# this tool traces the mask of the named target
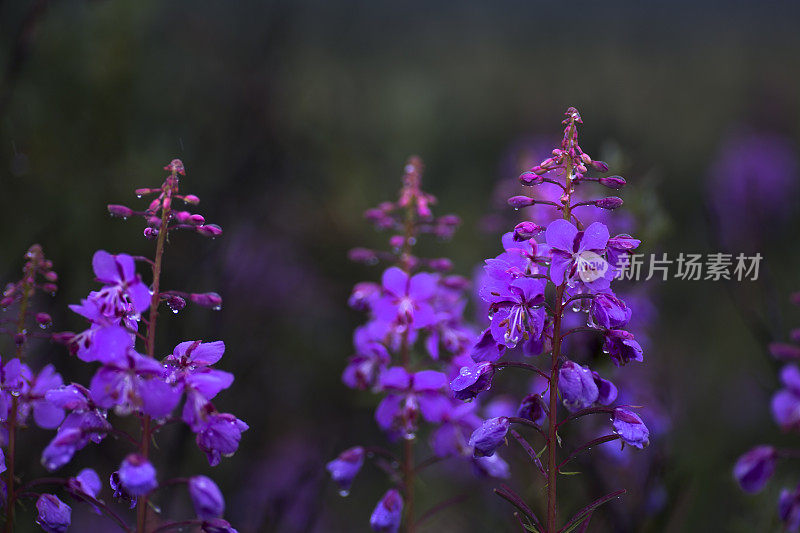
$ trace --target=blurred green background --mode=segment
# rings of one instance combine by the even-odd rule
[[[800,134],[799,10],[797,2],[450,2],[262,1],[208,2],[3,0],[0,6],[0,271],[5,281],[17,278],[26,246],[39,241],[61,275],[62,290],[48,306],[59,329],[82,329],[81,319],[65,310],[93,288],[90,260],[95,249],[145,254],[152,249],[137,223],[108,218],[108,202],[139,206],[132,189],[160,184],[162,165],[179,156],[188,168],[183,189],[201,196],[200,212],[226,230],[219,240],[176,235],[167,253],[166,287],[222,293],[223,311],[192,309],[164,318],[157,343],[164,354],[184,338],[222,338],[229,347],[220,367],[236,373],[236,382],[217,403],[251,424],[238,453],[212,472],[228,498],[228,518],[243,531],[362,531],[385,482],[377,470],[366,471],[347,500],[340,499],[321,471],[323,463],[351,444],[383,442],[372,418],[374,396],[347,390],[339,380],[360,315],[345,307],[349,289],[355,281],[377,279],[378,271],[347,263],[346,250],[385,242],[362,220],[361,211],[395,195],[406,156],[417,153],[426,161],[425,187],[440,198],[439,213],[456,212],[465,222],[452,243],[439,247],[464,275],[499,249],[498,235],[480,232],[480,220],[494,209],[489,200],[499,179],[511,177],[500,161],[518,138],[543,134],[557,139],[562,112],[572,104],[583,114],[582,145],[591,155],[611,154],[630,184],[623,194],[651,240],[647,251],[704,253],[721,249],[709,212],[708,174],[723,139],[742,128],[782,135],[796,147]],[[799,443],[798,437],[780,435],[767,410],[778,367],[766,353],[766,342],[783,339],[800,314],[788,304],[789,291],[799,286],[796,215],[778,227],[759,227],[765,269],[759,283],[654,282],[660,309],[645,363],[654,367],[674,421],[664,443],[666,505],[630,527],[637,531],[777,531],[775,504],[780,486],[795,486],[800,470],[789,464],[762,495],[744,496],[729,473],[737,456],[760,442]],[[515,531],[508,507],[488,494],[492,484],[482,483],[470,503],[453,508],[424,531]],[[174,433],[163,447],[176,471],[209,472],[190,435]],[[57,346],[42,345],[39,353],[68,376],[86,381],[91,374]],[[421,491],[428,505],[452,490],[444,475]],[[114,467],[120,454],[98,448],[78,456]],[[187,504],[178,496],[167,506],[178,514]],[[799,197],[778,194],[773,201],[796,204]],[[26,475],[41,472],[33,452]]]

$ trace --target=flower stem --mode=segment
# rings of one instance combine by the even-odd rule
[[[18,396],[13,394],[11,408],[7,418],[8,432],[8,444],[6,456],[7,477],[6,516],[4,531],[8,533],[14,531],[15,491],[15,459],[16,437],[16,425],[18,413]],[[31,262],[30,266],[25,269],[23,281],[23,289],[17,323],[17,335],[23,334],[25,327],[25,319],[29,302],[33,287],[35,272]],[[16,358],[22,358],[24,342],[17,344]]]
[[[405,533],[414,533],[414,484],[416,470],[414,460],[414,440],[403,437],[403,450],[401,466],[403,476],[404,494],[404,516],[403,521]],[[410,257],[415,235],[415,214],[414,209],[415,201],[412,197],[406,208],[406,213],[404,225],[404,238],[402,251],[400,259],[400,267],[411,277],[411,264]],[[400,354],[401,358],[401,363],[406,372],[410,372],[410,365],[409,326],[408,324],[402,334]]]
[[[152,265],[153,278],[151,299],[147,326],[146,353],[148,357],[155,358],[155,337],[158,312],[158,307],[160,300],[160,279],[162,268],[163,256],[168,230],[168,224],[171,207],[171,197],[174,184],[177,180],[177,174],[174,170],[171,177],[167,178],[164,185],[164,196],[162,200],[161,219],[156,245],[155,258]],[[140,453],[146,460],[149,456],[149,447],[151,435],[151,417],[145,414],[142,418],[141,430]],[[145,495],[139,498],[137,505],[137,533],[145,533],[148,503],[148,497]]]

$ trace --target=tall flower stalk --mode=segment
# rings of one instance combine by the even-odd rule
[[[552,156],[520,175],[522,185],[554,188],[558,191],[557,200],[547,199],[548,194],[512,196],[507,202],[516,209],[534,206],[549,206],[561,215],[544,226],[534,221],[523,221],[503,237],[504,254],[487,261],[479,295],[489,306],[490,325],[482,334],[471,352],[473,363],[463,368],[450,385],[458,398],[471,399],[491,387],[495,372],[508,366],[526,370],[544,380],[544,386],[522,399],[516,416],[491,417],[473,432],[470,440],[476,455],[491,456],[510,434],[527,452],[546,482],[546,515],[542,522],[518,494],[505,485],[495,492],[513,504],[526,529],[554,533],[587,524],[594,509],[625,491],[619,490],[596,500],[575,514],[562,528],[559,518],[558,479],[569,462],[585,450],[614,440],[643,449],[649,442],[649,432],[639,416],[625,406],[612,407],[618,392],[616,387],[587,366],[572,361],[563,349],[566,337],[586,333],[603,335],[603,350],[617,366],[642,359],[642,349],[625,327],[633,311],[609,288],[619,267],[623,267],[629,253],[641,243],[625,233],[611,238],[605,223],[597,222],[584,226],[582,212],[594,209],[612,210],[622,206],[622,200],[614,196],[588,200],[575,198],[576,189],[592,182],[614,189],[621,189],[626,183],[620,176],[596,177],[589,175],[589,169],[602,173],[608,170],[607,164],[594,160],[579,147],[577,126],[583,122],[577,110],[570,107],[563,122],[565,127],[561,146],[552,151]],[[612,432],[575,447],[565,458],[560,457],[564,427],[578,418],[595,414],[612,415]],[[549,354],[540,364],[500,360],[507,351],[519,347],[527,357]],[[512,425],[534,430],[545,442],[539,453]],[[565,330],[564,323],[571,313],[583,314],[585,325]],[[545,243],[538,243],[534,237],[544,231]],[[559,403],[563,404],[569,415],[560,417]]]
[[[66,386],[50,364],[36,376],[20,361],[28,334],[25,324],[30,297],[36,288],[54,292],[57,277],[37,246],[30,249],[22,281],[8,286],[0,303],[4,307],[19,304],[19,318],[16,323],[17,357],[4,364],[0,392],[0,416],[9,430],[6,522],[5,531],[14,531],[14,508],[21,498],[36,498],[37,522],[46,532],[65,532],[71,524],[71,508],[54,493],[41,492],[42,487],[57,489],[107,515],[124,532],[151,533],[193,526],[207,533],[235,533],[235,529],[223,518],[225,503],[219,488],[204,474],[159,481],[151,446],[163,427],[182,421],[196,434],[196,443],[213,467],[237,450],[242,433],[249,427],[232,414],[219,412],[212,402],[219,392],[231,386],[234,375],[214,368],[226,349],[222,341],[189,340],[180,343],[164,358],[157,357],[156,327],[162,303],[176,313],[190,303],[219,310],[222,301],[217,293],[189,293],[161,288],[165,252],[171,234],[180,229],[213,238],[222,234],[220,227],[205,223],[204,217],[176,207],[177,202],[193,206],[200,201],[195,195],[179,193],[179,177],[186,174],[181,160],[174,160],[164,168],[169,172],[160,187],[137,189],[136,196],[155,195],[148,208],[140,212],[121,205],[108,205],[109,213],[122,218],[141,217],[146,221],[145,237],[156,242],[154,259],[97,251],[92,260],[95,277],[103,285],[71,309],[89,321],[89,328],[77,334],[69,332],[53,334],[52,338],[68,345],[71,353],[83,362],[100,364],[88,388],[75,382]],[[48,477],[33,479],[18,488],[13,461],[17,426],[24,423],[31,411],[38,426],[58,431],[41,456],[42,465],[51,473],[69,464],[80,450],[91,443],[100,444],[109,434],[132,447],[108,480],[115,498],[136,509],[134,526],[129,525],[124,511],[119,512],[99,498],[103,485],[97,471],[86,467],[72,477]],[[187,487],[196,516],[175,521],[161,517],[157,506],[150,504],[158,491],[177,486]],[[137,436],[129,433],[119,421],[126,416],[137,416],[141,425]],[[148,285],[136,271],[137,261],[149,265],[153,282]],[[39,325],[49,325],[49,316],[41,313],[34,316]],[[184,399],[180,417],[172,413]],[[44,278],[44,284],[37,283],[38,275]]]
[[[452,268],[451,260],[444,258],[427,259],[414,255],[414,247],[422,235],[431,234],[443,239],[451,237],[460,220],[454,215],[434,217],[430,208],[436,199],[421,189],[422,161],[412,156],[406,165],[398,201],[382,203],[364,214],[379,229],[391,231],[389,252],[358,248],[350,252],[351,259],[368,264],[386,263],[380,283],[364,282],[356,284],[349,302],[351,307],[368,313],[369,320],[354,333],[355,355],[351,357],[342,377],[345,384],[353,389],[370,390],[382,396],[375,413],[376,421],[399,451],[381,447],[357,446],[344,451],[326,467],[345,496],[367,457],[388,474],[392,486],[379,501],[369,521],[373,531],[411,532],[444,508],[461,500],[463,496],[457,495],[421,513],[416,512],[415,484],[418,476],[427,467],[443,459],[456,458],[472,463],[478,474],[506,478],[509,466],[499,458],[474,458],[468,436],[479,423],[476,404],[463,406],[446,386],[469,357],[469,350],[476,338],[475,331],[462,320],[468,282],[460,276],[447,274]],[[422,431],[428,432],[431,454],[423,457],[419,436]]]

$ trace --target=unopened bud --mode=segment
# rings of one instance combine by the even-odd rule
[[[348,253],[348,258],[352,261],[358,263],[372,264],[377,261],[377,257],[374,251],[364,248],[352,248]]]
[[[454,290],[462,290],[466,288],[470,285],[470,280],[465,277],[457,275],[451,275],[442,278],[441,282],[444,286]]]
[[[206,225],[202,225],[197,227],[196,231],[200,234],[207,237],[214,238],[220,236],[222,233],[222,228],[217,225],[213,224]]]
[[[14,336],[14,342],[17,347],[18,347],[22,346],[25,342],[26,338],[26,334],[24,333],[16,333]]]
[[[207,293],[194,293],[190,294],[191,301],[197,305],[214,309],[215,310],[220,310],[222,303],[222,299],[220,295],[214,292]]]
[[[123,205],[109,204],[107,207],[110,214],[113,216],[124,218],[130,217],[133,213],[133,210]]]
[[[153,240],[157,238],[159,233],[159,230],[154,228],[148,227],[146,227],[143,233],[145,238],[149,240]]]
[[[605,162],[601,161],[594,161],[590,163],[593,169],[600,172],[607,172],[609,167],[608,166]]]
[[[183,201],[190,204],[195,205],[199,204],[200,200],[198,196],[191,194],[183,196]]]
[[[607,177],[603,177],[598,180],[600,184],[610,188],[616,190],[620,189],[626,185],[626,180],[620,176],[611,176]]]
[[[198,225],[202,225],[206,222],[203,216],[199,214],[193,214],[189,216],[188,221],[191,224]]]
[[[174,172],[181,175],[185,175],[185,171],[183,163],[180,159],[173,159],[169,164],[164,167],[164,170],[171,171],[169,172]]]
[[[58,280],[58,276],[56,272],[52,271],[47,271],[44,275],[45,279],[51,282],[55,282]]]
[[[527,196],[513,196],[508,199],[508,204],[513,208],[517,209],[534,205],[535,201],[534,199]]]
[[[578,173],[582,174],[586,173],[588,169],[587,168],[585,165],[581,164],[577,165],[576,169]]]
[[[57,285],[53,283],[46,283],[41,286],[42,290],[48,293],[55,293],[58,289]]]
[[[175,295],[168,295],[165,299],[166,303],[171,310],[175,313],[177,313],[183,309],[186,305],[185,299],[179,296]]]
[[[519,180],[522,185],[529,186],[534,186],[543,183],[543,178],[534,172],[528,171],[530,172],[524,172],[519,176]]]
[[[144,188],[140,188],[135,190],[135,194],[139,197],[155,192],[159,189]]]
[[[41,312],[36,314],[35,319],[38,325],[46,327],[52,323],[52,318],[49,314]]]
[[[75,333],[66,331],[64,332],[59,332],[51,334],[51,339],[55,342],[62,344],[70,344],[76,336]]]
[[[14,297],[12,296],[8,296],[1,299],[0,300],[0,307],[7,307],[13,303],[14,301]]]
[[[154,228],[160,228],[161,224],[161,220],[159,217],[155,216],[151,216],[147,218],[147,221],[148,225]]]
[[[796,360],[800,359],[800,347],[791,344],[775,342],[769,345],[769,351],[776,359],[784,361],[791,360]]]
[[[541,226],[530,221],[525,221],[516,225],[514,229],[514,239],[518,241],[523,241],[531,238],[545,229]]]
[[[607,198],[602,198],[595,201],[593,204],[600,208],[610,210],[616,209],[623,205],[623,200],[618,197],[605,197]]]
[[[394,248],[400,248],[404,246],[405,240],[404,236],[399,235],[395,235],[391,237],[390,236],[389,242],[390,246]]]
[[[191,213],[187,211],[178,211],[174,213],[174,215],[176,220],[181,223],[186,223],[191,215]]]
[[[384,212],[377,208],[367,209],[364,213],[364,218],[371,222],[375,222],[382,219],[386,216]]]
[[[429,265],[431,269],[441,272],[445,272],[449,271],[453,269],[453,264],[451,260],[446,258],[437,258],[429,260]]]

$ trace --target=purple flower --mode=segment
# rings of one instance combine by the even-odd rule
[[[156,478],[156,470],[146,458],[138,454],[130,454],[123,461],[118,472],[120,484],[129,495],[136,496],[143,496],[155,489],[158,485]]]
[[[384,495],[375,508],[370,518],[370,525],[374,532],[396,533],[399,529],[402,518],[403,500],[398,490],[394,489],[390,489]]]
[[[386,431],[410,437],[416,432],[419,414],[429,422],[439,422],[452,405],[443,392],[447,386],[447,376],[439,371],[426,370],[411,374],[401,367],[390,367],[383,371],[379,380],[381,388],[389,393],[380,403],[376,409],[375,416],[378,425]]]
[[[612,403],[616,400],[618,393],[617,387],[611,382],[600,377],[599,373],[592,371],[593,378],[598,389],[598,394],[597,403],[604,405],[608,405]]]
[[[100,304],[101,310],[105,315],[114,315],[116,310],[125,310],[128,304],[132,304],[137,312],[141,313],[149,307],[151,296],[149,288],[143,283],[140,277],[136,272],[134,259],[126,254],[113,255],[100,249],[94,255],[92,264],[97,280],[106,285],[97,294],[97,298]]]
[[[592,317],[595,323],[607,329],[616,329],[624,327],[630,321],[632,314],[632,310],[626,306],[625,302],[620,299],[609,291],[597,293],[593,299],[591,309]]]
[[[92,398],[97,405],[107,409],[115,406],[118,413],[125,414],[138,410],[157,418],[164,417],[172,411],[180,400],[180,389],[174,387],[164,381],[166,371],[163,365],[155,360],[130,351],[123,359],[100,368],[92,379],[90,387]]]
[[[501,344],[495,341],[490,327],[483,331],[479,336],[471,351],[471,357],[475,362],[488,361],[493,362],[498,360],[502,356],[506,349],[505,343]]]
[[[486,476],[498,479],[508,479],[511,475],[510,468],[507,462],[500,457],[496,452],[495,454],[489,456],[473,457],[473,464],[475,469],[479,475]]]
[[[505,440],[510,424],[508,417],[496,417],[484,421],[482,425],[475,430],[470,437],[469,444],[473,449],[474,457],[486,456],[490,456],[494,454],[497,447],[501,445]]]
[[[540,394],[528,394],[521,402],[517,411],[517,416],[528,419],[536,424],[541,426],[548,414],[548,409]]]
[[[451,381],[450,386],[454,393],[454,397],[459,400],[470,400],[476,397],[478,393],[488,390],[491,386],[492,378],[494,374],[494,366],[489,362],[480,362],[470,366],[465,366],[461,368],[458,375]]]
[[[385,294],[374,303],[374,311],[377,317],[388,322],[396,321],[418,329],[434,323],[435,317],[430,301],[436,291],[438,280],[438,275],[427,273],[419,273],[411,277],[404,271],[397,267],[390,267],[383,273],[382,284]]]
[[[46,400],[45,395],[49,390],[58,388],[63,385],[62,377],[57,373],[53,365],[47,364],[31,382],[29,390],[24,395],[24,400],[27,405],[32,406],[34,420],[39,427],[46,429],[53,429],[59,426],[64,418],[65,414],[63,409]]]
[[[353,480],[363,466],[364,458],[364,449],[360,446],[356,446],[343,451],[337,458],[327,463],[326,467],[332,478],[340,488],[340,493],[345,495],[348,493]]]
[[[109,484],[113,491],[113,497],[118,500],[126,501],[130,502],[129,506],[131,510],[137,505],[138,498],[128,493],[122,485],[120,478],[119,471],[115,471],[110,475]]]
[[[610,283],[614,276],[614,269],[603,257],[609,237],[608,229],[604,224],[597,222],[593,223],[584,231],[580,231],[570,222],[559,218],[549,224],[546,231],[546,240],[551,249],[550,278],[556,286],[568,281],[571,285],[580,281],[593,291],[598,291],[608,288]]]
[[[36,523],[45,531],[49,533],[65,533],[68,529],[71,523],[71,508],[54,495],[50,494],[42,494],[37,500],[36,505],[38,516]]]
[[[642,449],[649,445],[649,431],[639,416],[629,410],[622,408],[616,408],[614,411],[613,423],[614,432],[619,435],[622,441],[626,444]]]
[[[575,412],[590,406],[596,402],[599,396],[599,391],[594,379],[592,371],[588,368],[568,360],[562,366],[559,370],[559,375],[558,388],[563,398],[563,404],[570,412]]]
[[[609,355],[614,363],[617,367],[622,366],[631,361],[643,362],[643,352],[641,347],[632,334],[626,331],[617,329],[607,331],[603,346],[603,351]]]
[[[747,492],[754,493],[759,492],[765,485],[774,472],[775,465],[777,458],[777,451],[771,446],[757,446],[739,458],[734,466],[733,475],[743,490]]]
[[[350,358],[349,362],[342,375],[343,382],[349,387],[354,389],[365,390],[375,385],[381,370],[390,363],[391,357],[386,347],[382,344],[372,339],[372,328],[360,327],[355,330],[354,337],[354,345],[356,349],[356,354]]]
[[[781,371],[781,381],[785,388],[776,392],[772,399],[771,405],[773,416],[776,422],[785,430],[796,428],[800,427],[800,369],[794,365],[785,365]]]
[[[102,483],[97,473],[92,468],[88,468],[81,470],[79,474],[73,478],[69,478],[68,483],[70,490],[83,494],[84,494],[96,499],[102,487]]]
[[[481,420],[475,413],[476,404],[472,403],[462,403],[454,406],[445,416],[440,426],[433,431],[430,439],[431,447],[438,457],[448,457],[452,456],[463,457],[468,457],[472,455],[472,450],[468,444],[468,439],[473,430],[480,424]]]
[[[517,278],[503,285],[496,286],[492,293],[490,301],[495,312],[491,315],[491,332],[495,341],[508,347],[515,347],[518,342],[532,338],[537,339],[541,336],[544,326],[545,310],[541,306],[544,302],[544,290],[547,282],[541,279],[527,278]]]
[[[800,486],[793,491],[786,489],[782,490],[779,498],[778,509],[780,519],[784,524],[785,530],[794,533],[800,530]]]
[[[241,437],[241,433],[249,429],[248,425],[230,413],[215,413],[208,416],[202,424],[196,438],[197,445],[206,455],[211,466],[215,466],[220,463],[221,456],[230,456],[237,451]]]
[[[637,248],[642,242],[627,234],[620,234],[609,239],[607,245],[607,260],[609,264],[616,268],[622,268],[626,265],[633,250]]]
[[[223,496],[220,490],[213,480],[205,476],[200,475],[189,478],[188,489],[194,508],[197,517],[201,519],[210,519],[220,517],[224,514],[225,504]]]

